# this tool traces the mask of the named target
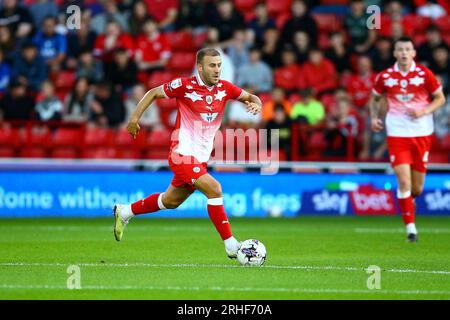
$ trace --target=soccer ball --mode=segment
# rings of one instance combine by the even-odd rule
[[[249,239],[242,242],[241,246],[237,253],[237,259],[242,265],[247,266],[259,266],[263,265],[266,259],[266,253],[267,255],[266,249],[263,243],[257,240],[253,239]]]

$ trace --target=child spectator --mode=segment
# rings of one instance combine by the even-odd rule
[[[41,87],[41,91],[38,97],[38,102],[35,108],[36,114],[38,119],[42,121],[54,121],[61,120],[62,116],[63,106],[62,102],[55,95],[55,89],[53,83],[47,80],[42,83]]]

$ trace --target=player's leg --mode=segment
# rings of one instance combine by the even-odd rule
[[[414,199],[418,197],[422,194],[424,186],[426,173],[412,169],[411,172],[411,194]]]
[[[417,237],[417,231],[415,225],[415,207],[411,191],[412,189],[411,166],[410,164],[401,164],[394,167],[394,171],[396,175],[398,183],[397,196],[403,221],[406,227],[407,234],[410,241],[415,241]]]
[[[155,193],[143,199],[137,201],[131,204],[123,205],[118,204],[114,206],[115,223],[114,228],[115,240],[120,241],[122,237],[124,228],[131,218],[137,215],[155,212],[160,210],[169,209],[175,209],[180,205],[192,194],[193,190],[185,187],[177,187],[170,185],[164,193]]]
[[[240,246],[240,242],[236,240],[233,236],[231,229],[223,204],[222,189],[220,183],[209,174],[206,173],[196,180],[194,185],[199,190],[208,198],[207,203],[207,208],[209,216],[225,245],[226,253],[231,258],[235,258],[238,250]]]

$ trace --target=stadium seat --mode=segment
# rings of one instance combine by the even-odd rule
[[[317,25],[319,33],[320,32],[329,33],[341,30],[342,26],[340,21],[336,15],[332,14],[331,14],[316,13],[312,15]]]
[[[47,157],[47,153],[45,148],[41,147],[23,147],[19,152],[19,156],[23,158],[43,158]]]
[[[282,29],[287,21],[289,20],[291,16],[290,13],[282,13],[277,16],[275,21],[276,25],[276,26],[279,30],[283,30]]]
[[[266,3],[268,12],[270,16],[277,16],[284,13],[289,13],[292,1],[293,0],[267,0]]]
[[[167,71],[158,71],[153,73],[152,73],[147,83],[148,87],[149,88],[153,88],[161,85],[172,80],[174,77],[172,73]]]
[[[116,158],[123,159],[141,159],[142,157],[142,153],[140,150],[127,148],[118,148],[117,151]]]
[[[53,135],[53,136],[51,140],[51,145],[54,147],[79,147],[82,141],[82,134],[81,136],[82,131],[80,129],[66,128],[58,128]]]
[[[135,139],[133,139],[126,129],[127,128],[122,128],[116,133],[115,140],[115,144],[119,147],[125,147],[128,149],[138,150],[143,148],[146,146],[146,142],[147,134],[145,130],[141,129]]]
[[[194,68],[195,64],[196,54],[195,53],[187,52],[175,52],[171,57],[169,61],[167,66],[169,70],[175,73],[182,72],[191,72]]]
[[[328,143],[326,139],[323,131],[316,131],[312,133],[309,139],[309,149],[322,150],[326,149],[328,145]]]
[[[429,27],[433,22],[431,18],[417,15],[413,14],[409,14],[405,16],[402,19],[412,26],[413,26],[414,32],[414,36],[418,34],[424,34],[426,31],[427,27]]]
[[[0,146],[9,147],[18,147],[23,141],[23,136],[22,136],[19,128],[9,127],[4,127],[0,128]]]
[[[450,133],[449,133],[442,138],[441,139],[441,145],[442,149],[446,151],[446,152],[450,152]]]
[[[57,92],[58,91],[70,91],[73,87],[74,84],[76,80],[76,73],[72,71],[61,71],[57,73],[56,78],[54,84]]]
[[[50,157],[53,158],[58,158],[73,159],[78,157],[78,153],[76,149],[74,148],[67,147],[63,147],[61,148],[57,148],[53,149],[50,153]]]
[[[450,16],[446,15],[435,20],[434,22],[440,29],[442,34],[448,34],[446,33],[450,32]]]
[[[49,128],[47,127],[33,127],[26,131],[26,144],[30,147],[45,147],[43,148],[49,147],[49,142],[51,138],[51,133]]]
[[[113,143],[114,135],[113,131],[111,129],[103,128],[98,128],[92,127],[94,128],[87,128],[84,137],[84,145],[87,147],[107,147],[111,145]]]
[[[179,51],[185,52],[186,51],[190,52],[194,51],[198,48],[195,48],[193,39],[191,33],[186,31],[180,31],[178,32],[169,32],[165,34],[170,47],[174,52]]]
[[[235,8],[243,14],[247,13],[245,12],[253,11],[254,8],[257,2],[257,0],[234,0],[234,2]]]
[[[117,156],[117,149],[112,147],[94,147],[90,148],[87,148],[82,151],[82,158],[99,159],[109,159],[116,158]]]
[[[431,152],[429,158],[429,163],[448,163],[449,161],[449,153],[447,152]]]
[[[15,157],[16,153],[16,152],[15,148],[7,147],[0,147],[0,158],[10,158]]]
[[[162,130],[153,130],[148,134],[147,143],[147,147],[150,148],[166,148],[168,149],[171,143],[171,132],[168,130],[160,129]]]
[[[169,154],[169,150],[167,147],[167,150],[150,150],[144,154],[144,159],[155,160],[167,160]]]

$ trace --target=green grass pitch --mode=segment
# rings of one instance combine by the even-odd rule
[[[230,220],[235,235],[240,239],[257,238],[266,245],[268,252],[267,263],[262,267],[244,267],[226,257],[223,245],[211,222],[207,219],[134,219],[126,228],[123,240],[119,243],[114,240],[112,229],[113,219],[0,219],[0,299],[450,299],[450,217],[421,217],[416,219],[420,237],[419,243],[407,243],[400,217],[306,217],[279,219],[253,219],[235,218]],[[380,280],[381,289],[369,289],[367,285],[369,275],[366,270],[371,264],[381,267]],[[81,289],[67,289],[67,283],[72,274],[67,272],[70,265],[79,266]]]

